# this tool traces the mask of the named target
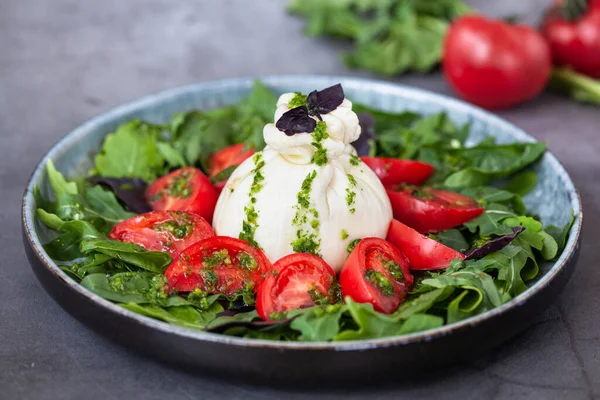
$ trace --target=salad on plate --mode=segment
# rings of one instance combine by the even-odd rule
[[[89,290],[129,310],[176,325],[239,337],[294,341],[332,341],[380,338],[431,329],[456,322],[498,307],[526,290],[528,282],[537,277],[540,263],[558,258],[564,247],[572,220],[565,227],[543,226],[538,217],[526,209],[522,197],[536,187],[537,175],[531,167],[545,152],[545,143],[497,144],[491,136],[469,147],[469,125],[458,126],[442,113],[425,116],[411,112],[389,113],[350,102],[340,84],[308,93],[285,93],[278,98],[258,80],[249,96],[239,104],[211,110],[193,110],[175,114],[167,124],[131,119],[106,137],[88,175],[65,178],[48,159],[47,172],[52,194],[35,189],[38,219],[53,235],[43,248],[65,273]]]

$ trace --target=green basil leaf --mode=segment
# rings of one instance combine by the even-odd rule
[[[506,191],[507,190],[521,196],[524,196],[529,193],[534,189],[537,184],[537,174],[533,171],[525,171],[516,175],[511,179],[506,187]]]
[[[132,243],[103,239],[88,239],[81,242],[81,251],[87,254],[93,252],[101,253],[151,272],[163,273],[165,269],[171,262],[171,258],[169,254],[165,252],[153,251],[149,251],[138,245]]]
[[[443,231],[434,235],[432,235],[435,240],[457,251],[462,252],[469,249],[470,245],[466,240],[461,232],[457,229],[452,229]]]
[[[104,190],[101,186],[98,185],[86,188],[85,197],[90,207],[84,207],[86,213],[93,215],[91,216],[102,218],[111,224],[111,226],[124,220],[135,216],[136,214],[127,211],[120,205],[115,196],[111,191]]]

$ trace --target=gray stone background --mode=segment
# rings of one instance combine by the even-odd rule
[[[192,376],[142,357],[99,336],[70,317],[46,295],[29,268],[21,243],[19,210],[23,188],[36,163],[54,142],[86,119],[119,104],[162,89],[225,77],[286,73],[303,73],[368,75],[345,70],[338,59],[339,46],[331,41],[308,39],[301,34],[303,22],[284,13],[284,0],[111,0],[0,0],[0,138],[0,244],[0,399],[101,399],[134,398],[152,399],[233,398],[326,398],[489,399],[600,399],[600,250],[595,241],[600,233],[600,108],[576,104],[556,94],[545,94],[533,102],[499,114],[549,145],[571,174],[583,197],[585,220],[583,245],[579,265],[566,289],[534,327],[503,346],[464,365],[449,367],[448,373],[412,383],[366,391],[306,391],[260,388]],[[550,0],[473,1],[478,9],[492,15],[517,14],[534,24]],[[439,73],[422,76],[403,76],[395,81],[447,94],[451,94]]]

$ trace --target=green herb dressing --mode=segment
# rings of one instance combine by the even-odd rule
[[[327,127],[325,122],[319,121],[316,125],[315,129],[312,133],[313,141],[311,144],[316,148],[316,152],[313,155],[311,162],[319,166],[325,165],[328,161],[326,149],[323,147],[322,142],[329,137],[326,129]]]
[[[311,207],[310,197],[312,184],[317,175],[317,170],[310,172],[302,183],[301,188],[297,195],[296,215],[291,223],[297,227],[296,238],[291,244],[294,252],[298,253],[303,252],[321,256],[319,249],[321,242],[319,235],[319,212],[313,207]]]
[[[307,97],[301,93],[299,92],[295,92],[293,97],[288,104],[290,109],[292,109],[297,107],[306,106],[307,102]]]
[[[262,157],[262,153],[259,152],[254,155],[252,160],[253,160],[255,167],[252,171],[255,174],[249,192],[249,203],[243,208],[246,214],[246,218],[242,224],[242,230],[239,234],[239,238],[247,241],[255,247],[260,249],[260,245],[255,241],[255,233],[258,226],[258,212],[255,207],[256,201],[256,196],[264,186],[264,177],[262,174],[262,168],[266,165]]]
[[[349,207],[350,207],[349,212],[352,214],[354,214],[356,210],[353,206],[355,202],[356,193],[354,189],[357,185],[357,183],[353,175],[349,174],[347,175],[348,179],[348,186],[346,189],[346,202]]]

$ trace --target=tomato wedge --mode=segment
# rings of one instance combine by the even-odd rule
[[[254,154],[254,150],[250,149],[245,150],[245,145],[242,143],[227,147],[213,154],[209,161],[209,177],[212,178],[230,167],[239,165]]]
[[[463,254],[436,241],[423,235],[411,228],[396,220],[392,220],[388,231],[387,240],[399,248],[407,258],[411,269],[414,270],[434,270],[447,268],[452,260],[466,258]]]
[[[430,178],[434,171],[434,167],[429,164],[412,160],[388,158],[370,157],[365,156],[360,159],[371,168],[380,179],[384,186],[402,184],[417,185],[421,185]]]
[[[271,269],[271,264],[263,252],[251,246],[248,242],[231,237],[217,236],[200,241],[185,249],[166,271],[165,275],[168,280],[170,290],[176,290],[180,292],[188,292],[198,289],[210,294],[224,294],[229,296],[256,290],[263,279],[263,274]]]
[[[413,283],[413,277],[409,270],[409,263],[400,250],[385,240],[377,238],[367,238],[360,241],[349,256],[340,273],[340,283],[343,296],[349,296],[355,301],[361,303],[371,303],[376,311],[388,314],[396,310],[406,295]]]
[[[201,216],[211,223],[214,211],[218,197],[218,193],[209,180],[199,169],[191,167],[186,167],[174,171],[156,180],[147,187],[145,195],[153,210],[158,211],[175,210],[193,212]]]
[[[204,218],[196,214],[180,211],[154,211],[130,218],[121,222],[114,226],[109,235],[110,239],[137,244],[151,251],[161,251],[168,252],[174,259],[185,249],[198,241],[215,236],[211,227]]]
[[[256,309],[259,316],[265,320],[272,319],[273,314],[284,312],[294,309],[309,307],[316,304],[333,303],[339,300],[339,289],[333,269],[322,258],[306,253],[295,253],[282,258],[275,263],[258,290],[256,301]]]
[[[422,233],[437,232],[453,228],[466,222],[478,216],[484,212],[484,208],[480,207],[474,199],[451,192],[429,188],[421,188],[413,189],[407,188],[396,190],[389,188],[387,192],[391,202],[394,216],[398,220]]]

